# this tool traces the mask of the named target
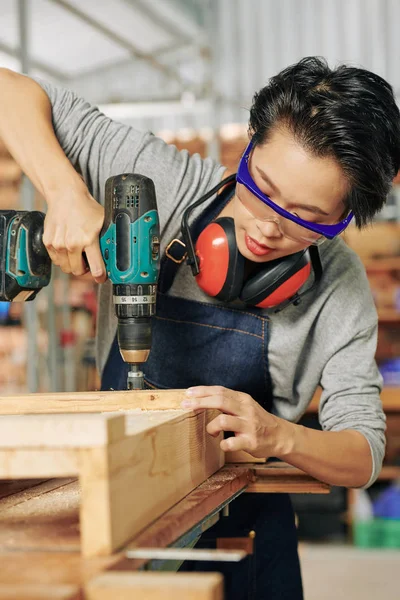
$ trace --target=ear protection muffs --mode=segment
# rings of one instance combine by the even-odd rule
[[[234,223],[233,219],[225,217],[217,219],[209,224],[199,235],[194,246],[189,224],[189,216],[194,209],[212,197],[223,187],[234,185],[237,175],[232,174],[218,184],[184,211],[182,218],[181,230],[186,252],[186,263],[190,266],[198,284],[205,293],[228,303],[238,298],[249,305],[265,308],[278,306],[274,312],[279,312],[291,304],[298,305],[302,296],[310,292],[320,282],[322,275],[322,267],[317,246],[313,246],[289,256],[262,264],[247,279],[245,273],[245,259],[237,249]],[[311,271],[311,265],[314,272],[314,282],[299,295],[298,291],[307,280]]]
[[[245,260],[237,248],[234,223],[233,218],[221,217],[207,226],[200,235],[195,245],[196,252],[199,262],[199,272],[196,276],[196,280],[200,288],[207,294],[225,302],[229,302],[238,298],[247,304],[264,308],[274,307],[295,296],[300,288],[307,280],[311,271],[311,260],[308,249],[302,251],[277,260],[262,264],[255,274],[245,280]]]

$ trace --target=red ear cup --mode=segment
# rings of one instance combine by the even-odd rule
[[[199,259],[200,272],[196,277],[197,283],[201,289],[209,295],[223,301],[228,302],[233,300],[239,296],[243,284],[245,259],[238,251],[236,243],[234,223],[233,219],[226,217],[221,217],[207,226],[202,232],[196,241],[196,254]]]
[[[237,250],[234,222],[232,218],[222,217],[208,225],[201,233],[196,243],[196,254],[199,259],[200,272],[196,277],[197,283],[202,290],[209,295],[225,302],[229,302],[238,298],[249,305],[264,308],[269,308],[280,304],[293,297],[300,288],[307,280],[311,271],[311,258],[308,248],[296,253],[279,259],[262,264],[257,272],[244,283],[244,275],[245,259]]]
[[[271,294],[261,302],[256,305],[257,307],[268,308],[276,306],[293,297],[296,293],[307,280],[309,278],[311,270],[311,265],[309,264],[301,268],[298,272],[293,275],[282,284]]]
[[[262,270],[251,277],[244,285],[240,297],[243,302],[258,307],[267,308],[275,306],[293,297],[300,288],[307,280],[311,271],[311,258],[308,249],[290,255],[264,264]]]

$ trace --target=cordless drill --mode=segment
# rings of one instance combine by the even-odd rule
[[[113,285],[113,301],[118,322],[117,334],[120,352],[124,361],[130,365],[127,384],[128,389],[143,389],[143,373],[140,366],[147,360],[151,346],[151,318],[155,312],[157,284],[160,256],[159,224],[154,184],[152,180],[139,174],[123,174],[111,177],[106,181],[105,198],[105,220],[100,239],[101,250],[105,262],[107,274]]]
[[[123,174],[111,177],[106,181],[105,200],[105,221],[100,237],[100,245],[108,277],[113,285],[113,300],[118,321],[118,343],[123,360],[130,365],[127,384],[128,389],[143,389],[143,374],[140,366],[147,360],[151,347],[151,318],[155,312],[157,283],[160,259],[159,252],[159,224],[154,184],[152,180],[140,174]],[[38,211],[25,211],[3,210],[0,214],[0,301],[21,301],[34,299],[42,287],[48,285],[51,275],[51,261],[42,240],[45,215]]]

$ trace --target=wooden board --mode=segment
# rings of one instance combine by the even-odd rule
[[[114,556],[90,558],[83,558],[78,552],[60,552],[22,551],[18,552],[0,551],[0,585],[14,585],[18,584],[27,586],[38,585],[54,586],[59,585],[75,585],[80,587],[85,583],[111,566],[119,558]]]
[[[124,600],[179,600],[223,600],[223,576],[218,573],[164,573],[160,572],[146,573],[119,572],[119,573],[103,573],[86,585],[85,592],[85,600],[109,600],[113,599]]]
[[[253,477],[250,469],[235,468],[226,465],[194,490],[136,537],[124,550],[139,548],[150,548],[154,547],[163,548],[171,545],[188,531],[217,511],[224,503],[245,489]],[[147,561],[143,559],[134,559],[122,558],[120,562],[114,564],[113,569],[124,570],[140,569]]]
[[[219,469],[223,463],[223,455],[219,446],[221,438],[213,438],[206,433],[206,425],[213,415],[213,411],[198,413],[178,410],[178,415],[157,426],[121,440],[106,448],[81,449],[81,465],[80,480],[82,493],[81,512],[82,546],[85,555],[106,554],[118,548]]]
[[[80,499],[80,490],[77,480],[69,479],[52,479],[32,486],[11,496],[4,497],[0,502],[0,552],[10,551],[15,552],[30,550],[37,552],[51,551],[56,552],[67,552],[80,551],[79,513]],[[173,543],[195,525],[217,509],[220,505],[245,488],[253,476],[250,470],[225,466],[201,484],[146,528],[125,548],[146,547],[166,547]],[[131,560],[129,569],[134,567]],[[0,492],[3,487],[0,483]]]
[[[15,437],[23,447],[10,447],[12,439],[7,433],[8,421],[4,427],[5,449],[0,436],[0,478],[51,477],[79,476],[81,493],[80,520],[83,554],[87,556],[110,554],[129,540],[221,467],[223,463],[223,454],[219,447],[220,439],[206,435],[206,426],[216,411],[197,412],[185,410],[167,411],[137,411],[133,413],[113,415],[87,415],[81,432],[79,426],[82,415],[36,415],[21,415],[17,417],[3,417],[12,421]],[[52,422],[57,433],[47,445],[43,432],[50,431]],[[90,438],[95,445],[87,447],[85,433],[90,432]],[[29,446],[23,445],[23,433],[29,436]],[[29,434],[32,427],[37,429]]]
[[[181,403],[185,396],[185,390],[142,390],[138,391],[118,391],[34,394],[7,396],[0,396],[0,415],[6,415],[79,412],[80,413],[90,413],[122,411],[133,409],[159,410],[181,409]]]
[[[31,550],[44,552],[48,551],[59,552],[80,552],[79,510],[80,502],[80,492],[78,483],[76,479],[53,479],[11,496],[4,498],[0,501],[0,551],[24,551]]]
[[[42,584],[28,585],[17,583],[12,585],[0,584],[0,600],[84,600],[80,590],[78,587],[70,585],[57,585],[47,586]]]
[[[76,414],[66,414],[56,418],[52,415],[41,414],[37,415],[8,415],[0,417],[0,448],[32,448],[36,447],[47,448],[71,448],[100,446],[109,444],[125,436],[125,416],[87,414],[79,415],[78,419]]]
[[[11,502],[14,502],[19,493],[24,491],[29,490],[46,482],[46,480],[40,479],[28,479],[26,480],[6,480],[0,481],[0,510],[3,505],[4,499],[10,497]]]
[[[250,463],[247,466],[252,468],[255,479],[253,483],[250,483],[245,492],[260,493],[329,493],[331,489],[329,485],[318,480],[299,469],[282,462],[275,462],[263,465]],[[246,465],[242,464],[239,466],[243,467]]]

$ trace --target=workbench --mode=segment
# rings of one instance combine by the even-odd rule
[[[222,577],[217,573],[177,573],[163,571],[171,560],[183,560],[202,532],[215,523],[232,500],[244,492],[272,493],[283,492],[329,493],[329,486],[284,463],[245,463],[223,464],[218,440],[205,435],[205,426],[210,414],[170,408],[180,406],[181,391],[142,394],[139,409],[126,406],[126,399],[132,402],[132,393],[97,394],[52,395],[0,398],[0,463],[0,538],[0,600],[41,598],[102,600],[126,598],[212,600],[222,599]],[[238,560],[247,554],[240,549],[208,551],[224,554],[223,560]],[[130,464],[127,468],[123,454],[134,442],[137,453],[129,456]],[[153,410],[142,410],[151,403]],[[137,490],[130,489],[137,481]]]

